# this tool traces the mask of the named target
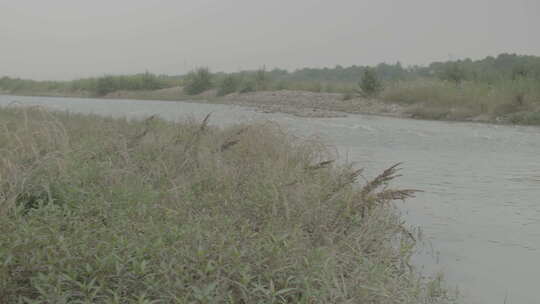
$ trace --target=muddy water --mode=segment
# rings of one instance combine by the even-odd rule
[[[403,162],[403,177],[397,182],[399,186],[417,188],[425,191],[402,205],[407,222],[422,228],[424,237],[432,244],[416,257],[427,273],[440,270],[444,271],[451,287],[458,286],[468,303],[540,303],[540,128],[489,125],[485,124],[421,121],[358,115],[350,115],[345,118],[317,119],[305,119],[282,114],[263,114],[247,108],[233,106],[172,102],[0,96],[0,104],[43,105],[53,109],[113,116],[144,117],[155,113],[171,121],[190,116],[201,118],[212,111],[212,123],[223,125],[241,122],[265,120],[275,121],[301,136],[317,136],[329,144],[336,147],[341,159],[356,162],[372,175],[397,162]],[[434,258],[425,253],[434,253]]]

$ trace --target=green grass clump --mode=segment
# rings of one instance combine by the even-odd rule
[[[354,182],[361,172],[326,161],[328,155],[319,143],[295,139],[269,124],[242,125],[221,129],[208,126],[208,118],[201,122],[169,123],[156,118],[139,121],[67,114],[52,114],[38,109],[0,109],[0,303],[415,303],[447,303],[447,296],[437,280],[426,282],[408,265],[415,246],[413,238],[405,229],[390,201],[411,196],[411,191],[386,188],[397,169],[392,167],[362,187]]]

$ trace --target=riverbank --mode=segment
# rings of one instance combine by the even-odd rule
[[[189,95],[185,94],[182,87],[165,88],[167,89],[130,91],[116,91],[96,98],[177,101],[183,101],[207,103],[230,104],[254,107],[261,112],[270,113],[278,112],[294,115],[300,117],[321,117],[325,118],[342,117],[348,114],[367,114],[405,118],[452,121],[461,121],[503,124],[532,125],[540,125],[540,104],[527,107],[528,108],[503,104],[494,111],[481,110],[483,108],[473,109],[466,105],[458,104],[454,105],[448,104],[443,105],[431,102],[410,101],[402,102],[392,102],[391,100],[400,98],[395,97],[397,92],[393,91],[380,98],[366,98],[339,93],[330,93],[288,90],[266,91],[260,91],[245,93],[234,93],[223,96],[217,96],[217,90],[210,90],[198,95]],[[83,91],[46,91],[42,92],[32,92],[21,95],[36,96],[75,97],[91,97],[90,93]]]
[[[389,303],[453,303],[438,278],[427,280],[409,265],[415,247],[415,237],[406,231],[392,201],[413,195],[411,190],[388,189],[386,185],[397,175],[394,167],[359,185],[361,171],[327,161],[330,154],[319,143],[299,140],[270,125],[241,125],[222,129],[208,126],[208,120],[171,123],[153,117],[140,122],[83,115],[52,113],[36,109],[0,109],[0,176],[10,176],[0,186],[0,302],[11,303],[20,298],[40,302],[84,301],[94,303],[148,301],[172,302],[295,303]]]

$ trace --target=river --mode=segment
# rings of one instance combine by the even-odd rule
[[[155,114],[172,121],[188,117],[202,118],[212,112],[211,123],[221,125],[264,120],[274,121],[300,136],[316,136],[335,149],[342,161],[352,161],[365,168],[369,177],[398,162],[403,162],[402,177],[396,182],[397,186],[425,190],[399,206],[408,224],[420,227],[429,244],[416,256],[417,263],[423,267],[425,272],[443,271],[450,287],[458,287],[467,303],[500,303],[535,304],[540,303],[540,201],[540,127],[531,127],[413,120],[353,114],[343,118],[301,118],[279,113],[268,114],[258,113],[253,109],[237,106],[180,102],[31,97],[0,96],[0,105],[42,105],[52,109],[111,116],[144,117]]]

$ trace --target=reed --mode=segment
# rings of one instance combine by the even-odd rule
[[[391,202],[412,196],[415,191],[392,189],[391,183],[398,173],[395,165],[367,183],[356,181],[363,173],[350,166],[333,163],[325,147],[315,141],[295,138],[271,123],[233,126],[221,129],[209,125],[210,115],[202,123],[191,119],[178,123],[166,122],[156,117],[135,121],[102,117],[52,113],[40,109],[0,108],[0,303],[449,303],[453,301],[439,281],[422,278],[410,265],[410,257],[414,251],[415,241]]]

